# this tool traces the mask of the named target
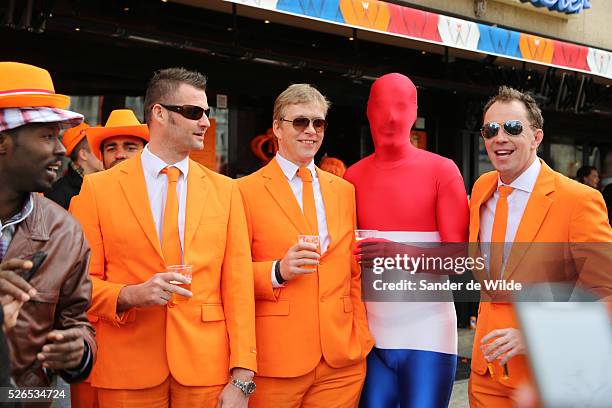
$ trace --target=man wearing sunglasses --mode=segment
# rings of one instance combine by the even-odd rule
[[[90,274],[94,283],[93,304],[88,314],[97,320],[101,354],[90,380],[97,389],[100,407],[245,407],[255,387],[252,379],[256,366],[253,278],[246,225],[240,192],[235,181],[211,171],[189,159],[190,151],[203,149],[205,134],[210,125],[207,115],[206,79],[202,74],[180,68],[172,68],[155,72],[145,95],[145,118],[149,128],[149,142],[140,154],[92,177],[86,177],[74,213],[81,222],[93,250]],[[192,279],[168,270],[170,265],[192,265]],[[176,303],[170,299],[181,294],[183,301]],[[190,283],[189,289],[179,286]]]
[[[279,149],[276,157],[260,170],[238,181],[246,212],[255,280],[256,315],[258,354],[257,392],[250,403],[250,407],[273,407],[284,408],[306,406],[335,407],[356,407],[365,374],[365,357],[372,346],[361,296],[360,271],[351,254],[351,248],[354,243],[355,213],[354,189],[347,181],[316,168],[314,158],[323,140],[327,123],[325,119],[329,103],[319,91],[307,84],[293,84],[276,98],[273,114],[273,131],[278,140]],[[313,238],[320,244],[299,243],[298,235]]]
[[[608,271],[612,259],[608,244],[612,242],[612,230],[608,224],[605,205],[599,192],[576,182],[554,171],[537,157],[537,150],[543,138],[543,117],[533,97],[508,87],[501,87],[498,94],[485,105],[482,132],[489,159],[496,170],[479,177],[473,188],[470,204],[470,242],[478,242],[486,259],[487,279],[515,280],[525,282],[574,280],[579,285],[592,289],[600,298],[612,297],[612,287]],[[525,354],[525,346],[511,303],[497,301],[497,293],[482,292],[472,356],[472,369],[469,386],[470,406],[475,407],[513,407],[514,389],[530,379]],[[560,259],[546,259],[556,247],[548,246],[548,251],[541,250],[543,243],[567,243],[573,243],[572,250],[559,254]],[[527,243],[541,243],[529,246],[529,252],[519,252]],[[584,253],[586,242],[590,243],[588,255]],[[598,246],[591,243],[607,243]]]
[[[132,110],[126,109],[118,109],[111,112],[105,126],[88,127],[83,130],[91,155],[101,163],[106,170],[136,155],[142,151],[149,138],[148,128],[146,124],[141,124]],[[97,408],[98,404],[97,390],[91,386],[91,379],[89,378],[80,384],[71,384],[71,402],[73,406]],[[78,196],[69,201],[69,211],[74,214],[78,205]],[[98,320],[94,317],[91,321],[95,329]],[[79,184],[79,192],[81,187]]]

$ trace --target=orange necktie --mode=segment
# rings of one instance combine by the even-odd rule
[[[500,279],[501,277],[504,250],[508,216],[508,203],[507,199],[513,190],[513,188],[502,184],[498,189],[499,193],[498,202],[497,200],[491,238],[490,265],[490,279]]]
[[[164,212],[164,216],[162,232],[162,252],[167,265],[178,265],[182,264],[182,252],[178,224],[178,220],[179,204],[177,192],[177,182],[181,171],[175,167],[166,167],[161,171],[168,176],[168,187]]]
[[[318,235],[318,226],[316,209],[314,197],[312,174],[308,168],[304,167],[299,167],[297,174],[302,180],[303,185],[302,194],[303,212],[312,235]]]

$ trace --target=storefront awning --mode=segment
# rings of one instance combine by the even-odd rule
[[[452,48],[501,57],[535,64],[591,74],[612,80],[612,53],[608,51],[506,29],[376,0],[223,0],[227,2],[244,5],[356,29],[445,46]]]

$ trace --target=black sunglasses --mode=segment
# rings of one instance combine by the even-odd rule
[[[491,122],[484,124],[481,128],[481,133],[482,137],[486,139],[490,139],[498,135],[499,132],[502,127],[506,133],[512,136],[516,136],[520,135],[523,131],[524,127],[520,120],[509,120],[502,124],[495,122]]]
[[[292,120],[287,120],[283,118],[279,120],[292,123],[294,129],[301,132],[303,131],[310,125],[311,119],[304,117],[299,117]],[[326,130],[328,123],[325,119],[317,118],[312,120],[313,127],[318,134]]]
[[[191,120],[199,120],[205,113],[208,118],[210,112],[210,108],[206,109],[199,106],[191,105],[184,105],[180,106],[176,105],[168,105],[160,103],[158,104],[170,111],[175,112],[180,114],[184,117]]]

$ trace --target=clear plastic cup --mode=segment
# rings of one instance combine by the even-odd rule
[[[188,283],[184,283],[177,281],[172,280],[168,283],[179,286],[184,289],[191,291],[192,274],[192,265],[171,265],[166,268],[166,272],[171,272],[180,274],[187,278]],[[172,307],[179,303],[184,302],[189,300],[189,298],[172,292],[172,297],[168,304],[169,307]]]

